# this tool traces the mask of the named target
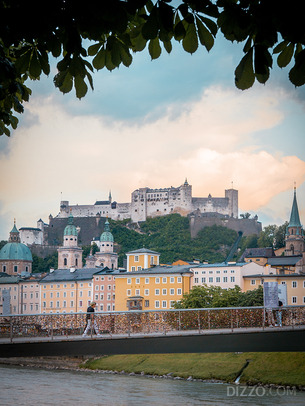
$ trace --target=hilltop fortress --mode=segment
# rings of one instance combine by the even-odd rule
[[[242,231],[244,235],[259,234],[262,229],[261,223],[257,221],[257,217],[238,219],[238,191],[232,188],[225,190],[225,197],[212,197],[209,193],[208,197],[192,197],[192,187],[186,180],[181,186],[153,189],[147,187],[138,189],[132,192],[130,203],[119,203],[113,200],[110,192],[107,201],[97,201],[91,205],[70,205],[68,201],[60,201],[60,212],[54,217],[49,215],[49,224],[44,223],[41,219],[37,222],[37,228],[29,227],[20,227],[20,236],[21,242],[32,247],[37,255],[50,252],[62,244],[62,236],[70,215],[72,215],[78,232],[79,244],[84,245],[89,245],[93,239],[98,238],[104,230],[104,224],[107,217],[114,220],[130,219],[131,223],[138,223],[144,221],[149,217],[163,216],[174,213],[190,217],[190,226],[191,236],[195,237],[202,228],[216,224],[238,231]]]
[[[112,201],[111,192],[107,201],[97,201],[92,205],[69,205],[69,201],[62,201],[60,205],[60,211],[56,218],[67,218],[71,212],[74,217],[94,217],[98,215],[102,217],[108,217],[114,220],[130,219],[134,223],[141,221],[145,221],[148,217],[162,216],[173,213],[178,213],[185,217],[196,210],[202,213],[215,213],[234,218],[238,218],[238,191],[234,189],[225,190],[225,197],[213,197],[210,195],[205,197],[192,197],[192,187],[185,179],[185,183],[178,187],[174,187],[153,189],[147,187],[138,189],[131,193],[131,203],[119,203]]]

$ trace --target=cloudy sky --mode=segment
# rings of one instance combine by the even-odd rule
[[[114,200],[129,203],[132,190],[142,187],[168,187],[181,185],[186,177],[193,188],[193,196],[204,197],[210,193],[216,197],[224,197],[224,189],[234,186],[239,192],[239,213],[249,212],[258,215],[264,226],[271,224],[281,224],[289,218],[295,181],[301,218],[305,219],[305,136],[305,89],[295,89],[287,79],[288,70],[274,69],[267,85],[258,84],[246,91],[239,91],[234,84],[234,70],[242,56],[241,48],[220,38],[209,54],[203,48],[192,55],[187,54],[177,45],[169,56],[164,50],[159,60],[151,61],[147,50],[134,56],[133,64],[129,68],[121,67],[112,72],[100,71],[94,74],[95,90],[79,101],[73,92],[64,96],[53,86],[52,78],[56,72],[55,63],[51,76],[29,84],[33,91],[30,101],[26,106],[18,128],[9,139],[3,135],[0,139],[1,196],[0,201],[0,239],[6,239],[16,217],[18,227],[28,226],[36,227],[36,222],[40,217],[47,223],[49,214],[56,215],[59,211],[60,199],[69,200],[71,204],[92,204],[97,200],[106,200],[110,189]]]

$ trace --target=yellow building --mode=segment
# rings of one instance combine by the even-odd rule
[[[127,259],[127,271],[129,272],[140,271],[143,269],[151,268],[150,267],[159,265],[159,261],[160,253],[145,248],[141,248],[141,249],[136,250],[126,253]]]
[[[265,282],[276,282],[280,285],[287,285],[287,305],[305,305],[305,275],[295,273],[293,274],[287,274],[279,275],[281,274],[255,275],[250,275],[244,276],[244,291],[252,290],[257,288]]]
[[[173,307],[173,302],[181,300],[184,294],[189,292],[190,288],[190,281],[192,274],[190,270],[190,266],[181,265],[179,266],[157,266],[149,269],[138,271],[132,271],[125,273],[116,272],[115,277],[116,288],[115,305],[116,311],[137,310],[165,310]]]
[[[41,279],[40,284],[41,313],[57,313],[80,312],[86,312],[88,306],[93,299],[93,275],[101,270],[99,268],[91,269],[84,268],[80,269],[70,268],[72,269],[60,269],[52,271],[45,278]]]

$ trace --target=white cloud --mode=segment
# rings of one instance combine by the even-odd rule
[[[183,106],[169,106],[163,116],[153,121],[148,119],[134,125],[121,121],[113,122],[97,116],[73,116],[65,111],[64,105],[55,104],[52,97],[43,99],[33,98],[27,112],[38,117],[35,122],[17,130],[11,141],[10,153],[1,157],[0,169],[3,174],[0,183],[2,194],[1,216],[20,217],[19,226],[27,225],[41,217],[58,213],[60,196],[74,203],[87,204],[106,197],[111,188],[116,201],[129,201],[132,190],[143,186],[157,187],[178,186],[187,178],[193,186],[193,195],[204,196],[210,193],[215,196],[224,196],[224,189],[231,186],[231,180],[240,192],[240,205],[246,210],[254,210],[265,205],[273,196],[290,188],[293,181],[303,182],[305,175],[305,162],[295,156],[285,156],[279,144],[273,154],[266,152],[263,145],[254,145],[253,140],[255,132],[273,129],[280,125],[283,117],[279,101],[284,97],[281,92],[261,89],[246,93],[214,87],[206,90],[200,99]]]

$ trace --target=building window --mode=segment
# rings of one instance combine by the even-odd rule
[[[167,295],[167,289],[162,289],[162,295]]]
[[[175,289],[171,288],[170,291],[170,295],[174,295],[175,293]]]
[[[194,283],[199,283],[199,278],[194,278]]]
[[[140,289],[136,289],[135,291],[135,295],[138,296],[140,295]]]
[[[149,307],[149,300],[145,300],[144,303],[144,307]]]
[[[177,295],[182,295],[182,290],[183,289],[179,288],[177,290]]]
[[[67,263],[67,258],[64,258],[64,264],[66,267]]]
[[[14,267],[14,271],[15,273],[18,272],[18,266],[16,264]]]
[[[166,308],[167,306],[167,301],[162,301],[162,308]]]
[[[111,290],[112,286],[110,285],[108,285],[107,288],[109,290]]]
[[[155,289],[155,295],[160,295],[160,289]]]
[[[227,281],[227,277],[223,277],[223,282],[226,283]]]
[[[145,278],[145,284],[149,284],[149,278]]]
[[[2,270],[5,274],[6,271],[6,265],[3,265]]]
[[[177,280],[178,283],[181,283],[182,281],[182,277],[178,277]]]
[[[100,300],[104,300],[104,294],[101,294],[100,296]]]
[[[131,278],[127,278],[127,284],[131,284]]]
[[[136,278],[136,284],[140,284],[140,278]]]
[[[251,285],[256,285],[256,280],[251,279],[253,280],[251,280]]]
[[[159,283],[158,284],[160,283],[160,278],[155,278],[155,283]]]
[[[213,283],[213,277],[209,277],[209,283]]]
[[[145,289],[144,291],[144,295],[147,296],[149,296],[149,289]]]
[[[155,301],[155,308],[160,308],[160,301],[156,300],[158,301]]]
[[[174,277],[170,277],[170,283],[174,283],[175,282],[175,278]]]
[[[296,304],[297,302],[297,297],[296,296],[292,296],[292,304]]]
[[[74,307],[74,301],[70,301],[70,306],[73,307]]]
[[[235,277],[231,277],[230,280],[231,282],[235,282]]]
[[[216,283],[219,283],[220,281],[220,277],[216,277]]]
[[[51,300],[50,304],[50,308],[53,308],[53,302]]]
[[[132,265],[131,270],[133,273],[136,269],[136,267],[134,266],[133,267]]]
[[[162,280],[163,283],[167,283],[167,278],[165,277],[163,277]]]
[[[135,263],[136,262],[139,262],[139,256],[136,255],[134,258]]]
[[[204,276],[202,279],[201,277],[201,282],[204,283],[206,283],[206,278]]]
[[[131,289],[127,289],[127,296],[131,296]]]
[[[43,302],[43,308],[46,308],[46,302]]]
[[[297,288],[297,281],[292,281],[292,288]]]
[[[137,271],[141,271],[142,269],[141,265],[140,267],[139,265],[137,268]]]
[[[59,308],[60,306],[60,302],[58,300],[56,303],[56,307]]]
[[[96,285],[95,288],[96,291],[100,290],[99,289],[99,285]]]
[[[79,302],[79,306],[82,307],[83,305],[83,303],[81,299]]]

